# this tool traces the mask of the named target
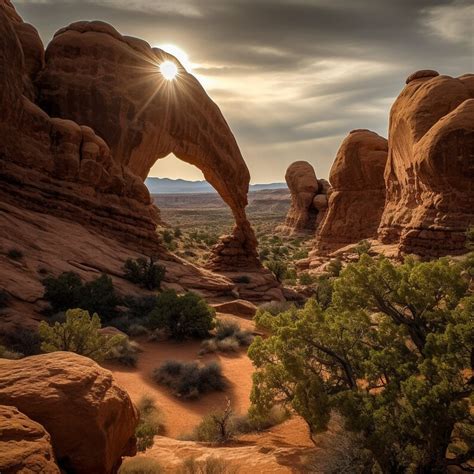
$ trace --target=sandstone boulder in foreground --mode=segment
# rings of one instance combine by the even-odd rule
[[[62,469],[79,474],[107,474],[115,472],[124,456],[136,454],[136,441],[134,433],[138,420],[138,414],[127,393],[116,385],[111,373],[88,358],[69,352],[56,352],[26,358],[19,360],[0,360],[0,405],[12,405],[45,428],[50,435],[58,464]]]
[[[50,436],[43,427],[38,423],[33,421],[14,407],[10,406],[0,406],[0,472],[3,474],[25,473],[52,474],[58,474],[61,472],[55,462]]]

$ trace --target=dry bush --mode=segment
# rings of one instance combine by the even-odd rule
[[[140,400],[137,405],[140,415],[140,420],[135,432],[137,439],[137,449],[140,451],[144,451],[153,445],[154,436],[159,435],[163,435],[165,432],[165,428],[163,415],[160,409],[156,406],[154,398],[144,395]]]
[[[159,474],[163,472],[163,470],[159,462],[154,459],[138,456],[140,457],[135,457],[126,459],[121,466],[117,474]]]
[[[202,461],[199,461],[194,458],[186,459],[178,469],[177,474],[238,474],[238,468],[229,465],[226,461],[221,458],[210,457]]]

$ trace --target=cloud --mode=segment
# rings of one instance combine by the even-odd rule
[[[46,43],[61,26],[80,19],[99,19],[112,23],[121,33],[142,37],[152,45],[175,44],[188,54],[194,71],[202,81],[211,97],[218,103],[235,134],[255,182],[283,180],[286,166],[295,160],[304,159],[314,162],[321,177],[327,175],[340,141],[353,128],[370,128],[386,136],[389,109],[408,75],[415,70],[428,68],[452,75],[459,75],[472,70],[472,6],[470,1],[448,0],[359,0],[351,2],[339,0],[165,0],[158,2],[139,0],[29,0],[15,3],[26,20],[36,25]]]

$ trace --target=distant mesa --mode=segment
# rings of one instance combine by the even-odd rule
[[[278,230],[289,235],[314,233],[318,228],[323,219],[326,212],[328,203],[329,183],[323,179],[317,179],[313,166],[309,163],[305,161],[298,161],[291,164],[288,168],[285,175],[286,182],[291,195],[291,205],[286,218],[285,224],[279,227]]]

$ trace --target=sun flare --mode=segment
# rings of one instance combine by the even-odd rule
[[[159,68],[161,73],[166,80],[174,80],[178,73],[178,69],[175,63],[171,61],[164,61],[160,66]]]

